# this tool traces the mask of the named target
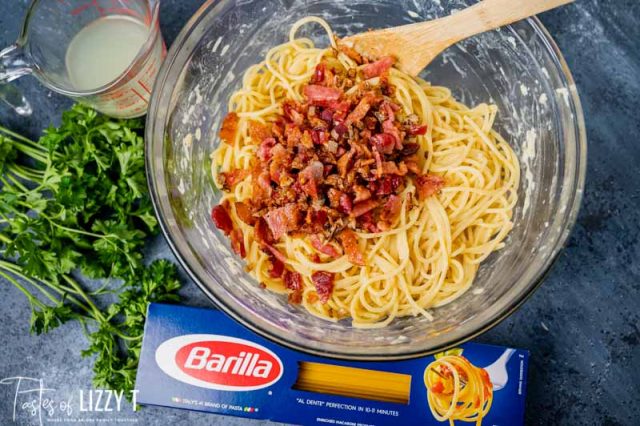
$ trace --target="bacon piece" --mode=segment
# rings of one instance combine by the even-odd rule
[[[378,178],[382,177],[382,156],[377,148],[373,150],[374,158],[375,156],[376,170],[376,174]]]
[[[266,170],[260,170],[260,168],[255,168],[252,173],[252,196],[254,201],[258,201],[266,199],[270,197],[272,193],[272,189],[270,183],[270,173]]]
[[[297,304],[301,303],[303,290],[302,279],[299,273],[285,270],[283,276],[283,280],[286,288],[292,291],[291,292],[288,297],[289,303],[293,304]]]
[[[311,229],[317,230],[317,232],[321,232],[324,226],[328,219],[327,211],[323,209],[319,210],[308,209],[307,216],[305,222],[311,225]]]
[[[269,271],[269,275],[273,278],[278,278],[282,276],[284,271],[285,271],[284,267],[284,263],[277,258],[273,254],[269,253],[269,258],[271,263],[271,267]]]
[[[304,192],[316,200],[318,197],[318,192],[317,188],[319,183],[322,181],[324,173],[324,168],[323,164],[319,161],[316,160],[311,162],[308,166],[299,173],[299,181]]]
[[[287,260],[286,256],[273,246],[269,244],[265,244],[263,250],[267,252],[267,254],[273,255],[277,260],[285,264]]]
[[[408,170],[408,171],[412,172],[416,174],[420,174],[421,172],[420,168],[417,162],[412,160],[406,160],[405,163]]]
[[[339,51],[340,51],[353,60],[358,64],[362,64],[364,61],[361,55],[354,49],[350,47],[343,44],[339,44],[338,47]]]
[[[268,225],[272,233],[274,240],[279,240],[282,236],[291,231],[296,230],[299,226],[301,209],[295,204],[291,203],[281,207],[271,210],[263,216]]]
[[[249,170],[241,169],[235,169],[228,172],[221,172],[219,175],[219,180],[224,190],[228,191],[234,189],[235,185],[246,178],[250,174]]]
[[[415,180],[415,182],[418,194],[418,199],[423,200],[435,194],[443,187],[445,182],[443,178],[439,176],[430,174],[418,176]]]
[[[372,194],[370,190],[360,185],[355,185],[353,188],[355,196],[354,201],[354,202],[358,202],[367,200],[371,198]]]
[[[395,111],[397,111],[401,108],[399,106],[387,100],[385,100],[381,105],[381,107],[380,107],[386,118],[385,121],[388,121],[392,123],[395,121]]]
[[[402,148],[401,154],[406,157],[406,156],[410,156],[416,153],[419,149],[419,145],[416,143],[405,143]]]
[[[266,222],[263,218],[258,218],[254,226],[254,235],[256,239],[261,245],[265,246],[274,242],[273,236]]]
[[[311,131],[312,140],[314,144],[318,145],[322,145],[326,143],[329,139],[329,135],[328,132],[321,130],[315,130],[315,129]]]
[[[345,177],[350,167],[351,160],[356,152],[354,150],[350,150],[350,151],[341,156],[338,160],[337,164],[338,172],[339,172],[340,176]]]
[[[284,134],[286,138],[287,144],[290,147],[295,147],[301,140],[303,135],[300,127],[290,123],[286,125]]]
[[[365,265],[365,261],[364,257],[360,251],[358,246],[358,242],[356,234],[349,228],[345,228],[338,236],[341,242],[345,252],[350,262],[357,265],[363,266]]]
[[[329,244],[323,244],[321,237],[317,234],[312,234],[310,237],[311,244],[316,250],[333,258],[338,258],[341,254],[333,245]]]
[[[311,83],[314,84],[322,83],[324,81],[325,77],[326,63],[322,62],[317,65],[314,73],[311,79]]]
[[[427,125],[418,125],[412,124],[408,129],[408,133],[411,135],[425,135],[427,130]]]
[[[348,129],[345,124],[339,123],[335,125],[333,130],[339,135],[337,136],[341,136],[348,132]]]
[[[395,136],[388,133],[377,134],[372,136],[371,141],[374,147],[380,152],[384,154],[390,154],[393,152],[396,142]]]
[[[342,91],[339,89],[328,87],[321,86],[317,85],[308,85],[304,87],[303,92],[305,96],[311,104],[320,105],[328,105],[329,102],[334,101],[338,101],[342,95]]]
[[[364,118],[370,109],[372,100],[371,96],[364,96],[359,102],[357,106],[353,110],[347,117],[345,124],[348,125],[359,122]]]
[[[368,79],[379,76],[389,69],[395,63],[395,59],[390,56],[386,56],[372,63],[365,65],[362,69],[363,74],[365,79]]]
[[[370,211],[359,217],[359,223],[360,221],[362,227],[371,233],[375,233],[379,231],[378,228],[374,222],[374,219],[371,211]]]
[[[254,143],[260,143],[264,140],[268,138],[272,137],[272,133],[269,127],[257,121],[252,120],[249,121],[248,130],[250,137]]]
[[[219,134],[220,138],[229,145],[233,145],[233,144],[237,130],[238,122],[239,119],[237,113],[233,112],[228,113],[223,120],[221,128]]]
[[[300,304],[302,301],[303,295],[303,291],[293,291],[295,292],[291,292],[288,296],[288,302],[291,304],[295,304],[293,305]]]
[[[396,164],[395,162],[387,161],[382,163],[382,174],[392,174],[400,176],[406,175],[408,171],[407,166],[402,162]]]
[[[272,157],[269,166],[269,171],[270,179],[277,184],[280,182],[281,173],[285,173],[287,167],[284,167],[288,164],[289,156],[287,151],[282,145],[278,144],[271,150]]]
[[[378,206],[378,202],[373,200],[367,200],[358,203],[354,205],[351,212],[351,216],[356,218],[372,210]]]
[[[351,213],[353,206],[352,200],[351,199],[348,195],[343,193],[340,197],[339,202],[339,207],[342,212],[346,214],[347,214]]]
[[[332,124],[334,111],[329,108],[327,108],[322,111],[319,118],[325,122],[325,124]]]
[[[403,180],[400,176],[394,175],[390,176],[386,176],[379,181],[379,185],[376,191],[376,195],[388,195],[395,192],[400,185],[402,184]]]
[[[301,126],[304,122],[304,114],[298,110],[302,109],[298,104],[293,101],[289,100],[285,100],[283,104],[283,112],[285,117],[290,121],[297,126]]]
[[[340,199],[343,194],[343,192],[337,189],[333,188],[329,188],[327,192],[327,198],[329,199],[329,203],[332,208],[338,208],[340,205]]]
[[[269,161],[271,157],[271,151],[276,144],[276,140],[272,137],[270,137],[265,139],[261,142],[259,147],[257,151],[257,155],[259,159],[265,162]]]
[[[247,203],[241,202],[235,202],[235,207],[236,213],[241,220],[249,225],[253,225],[255,223],[255,219],[253,216],[251,208]]]
[[[294,291],[303,290],[302,282],[302,278],[300,274],[296,272],[292,272],[288,270],[285,270],[283,276],[283,280],[287,289]]]
[[[230,238],[232,250],[243,258],[247,257],[246,256],[246,252],[242,232],[238,229],[234,229],[230,234]]]
[[[393,138],[394,142],[396,148],[401,149],[402,147],[402,140],[400,132],[395,125],[393,121],[389,120],[384,120],[382,127],[385,135],[389,135]]]
[[[384,205],[381,213],[380,218],[382,221],[393,222],[398,215],[400,214],[402,206],[402,197],[392,194]]]
[[[334,274],[329,272],[321,271],[317,271],[312,274],[312,281],[315,287],[319,298],[322,303],[326,303],[330,298],[333,290],[334,282]]]
[[[233,230],[233,223],[225,207],[221,204],[213,207],[211,213],[211,217],[216,227],[222,231],[225,235],[229,235]]]

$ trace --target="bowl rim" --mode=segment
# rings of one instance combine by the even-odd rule
[[[567,203],[566,229],[558,236],[552,255],[547,258],[528,286],[502,310],[496,313],[465,334],[431,348],[419,348],[381,355],[348,353],[337,350],[317,349],[297,343],[280,335],[274,331],[267,330],[251,322],[239,312],[219,299],[204,283],[180,253],[171,233],[169,227],[161,213],[161,198],[156,189],[153,172],[151,150],[155,119],[160,108],[160,90],[153,90],[146,119],[145,136],[145,166],[150,197],[163,235],[173,254],[191,279],[217,308],[242,325],[260,336],[287,348],[314,355],[345,360],[370,361],[386,361],[416,358],[440,352],[462,344],[486,332],[507,318],[527,301],[546,279],[561,253],[575,225],[583,197],[586,175],[587,139],[583,111],[575,82],[567,64],[559,48],[549,32],[538,18],[534,16],[526,20],[540,37],[560,69],[568,89],[574,116],[573,124],[576,140],[575,181],[576,187]],[[158,74],[155,87],[165,87],[171,65],[175,62],[179,51],[209,8],[216,3],[221,3],[216,0],[207,0],[186,23],[172,44]],[[326,344],[335,348],[335,344]]]

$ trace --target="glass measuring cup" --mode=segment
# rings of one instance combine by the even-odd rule
[[[33,0],[28,9],[19,38],[16,43],[0,51],[0,99],[11,105],[18,114],[26,115],[30,113],[30,108],[26,100],[15,88],[5,84],[24,75],[32,74],[44,85],[52,90],[89,105],[101,112],[114,117],[127,118],[140,116],[146,113],[153,84],[166,51],[159,27],[159,0]]]

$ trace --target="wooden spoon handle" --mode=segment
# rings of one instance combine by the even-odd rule
[[[452,44],[474,35],[490,30],[495,29],[574,1],[575,0],[484,0],[472,6],[447,17],[442,20],[446,22],[446,32],[453,36],[451,40]]]

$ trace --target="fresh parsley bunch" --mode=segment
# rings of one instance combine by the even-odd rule
[[[63,113],[61,127],[49,127],[37,143],[0,126],[0,274],[24,293],[30,303],[32,311],[31,331],[37,333],[45,333],[70,320],[79,320],[91,343],[84,356],[96,355],[94,383],[98,386],[127,391],[133,389],[147,304],[153,301],[178,301],[179,284],[175,266],[168,261],[156,261],[147,267],[143,265],[143,249],[146,238],[158,232],[158,227],[148,195],[144,167],[143,122],[139,119],[119,120],[106,117],[85,106],[77,105]],[[76,270],[91,278],[117,278],[123,281],[114,298],[110,280],[101,289],[90,291],[83,287],[74,276]]]

